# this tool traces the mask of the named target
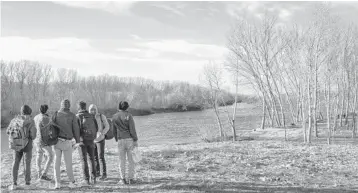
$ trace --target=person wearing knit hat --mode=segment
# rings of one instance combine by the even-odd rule
[[[50,120],[50,116],[47,113],[48,107],[49,106],[45,104],[40,106],[40,110],[39,108],[40,113],[34,117],[34,120],[37,131],[37,136],[34,142],[36,149],[36,154],[37,152],[36,159],[36,163],[38,174],[38,178],[41,180],[51,181],[51,180],[47,175],[47,173],[52,163],[54,158],[54,154],[52,150],[52,146],[49,146],[42,141],[42,138],[41,131],[45,126],[49,124]],[[44,155],[46,155],[46,162],[44,170],[42,170],[41,165]]]
[[[78,120],[75,114],[70,111],[70,100],[66,99],[61,101],[60,110],[56,113],[55,122],[59,126],[60,130],[59,135],[59,139],[57,144],[53,146],[55,154],[54,170],[55,184],[54,189],[60,189],[61,161],[62,154],[63,153],[65,162],[67,175],[70,182],[69,187],[74,188],[77,186],[74,179],[72,161],[72,156],[73,146],[75,148],[79,147],[80,141],[80,132],[79,127]],[[74,146],[72,144],[72,139],[75,139],[76,143]]]
[[[17,190],[17,184],[18,172],[21,160],[24,159],[25,164],[24,165],[25,185],[28,186],[30,185],[31,177],[31,162],[33,145],[33,141],[36,137],[36,133],[37,133],[34,122],[31,116],[32,110],[28,105],[23,105],[20,110],[21,114],[12,119],[6,131],[7,135],[9,135],[9,145],[14,151],[14,159],[12,167],[12,172],[13,184],[8,188],[11,190]],[[18,134],[20,133],[26,134],[24,136]]]
[[[134,178],[134,162],[132,154],[134,148],[138,146],[138,139],[135,127],[133,116],[128,112],[129,104],[125,101],[121,101],[118,106],[119,110],[116,114],[114,114],[112,118],[113,128],[113,132],[116,142],[118,142],[119,161],[120,173],[121,181],[120,179],[119,184],[131,184],[135,183]],[[128,159],[128,176],[125,175],[126,169],[126,163]]]

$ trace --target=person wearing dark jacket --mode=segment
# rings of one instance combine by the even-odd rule
[[[80,145],[79,154],[81,159],[83,174],[83,184],[81,185],[85,186],[96,183],[96,175],[95,152],[95,148],[94,139],[96,139],[97,135],[98,128],[98,124],[93,114],[90,114],[86,109],[86,103],[82,101],[78,103],[78,110],[79,110],[76,116],[78,117],[78,123],[80,127],[80,139],[81,143]],[[87,158],[87,154],[89,156],[91,168],[91,178],[90,178]]]
[[[119,184],[131,184],[135,183],[134,178],[134,163],[132,155],[133,148],[138,146],[138,140],[136,132],[134,120],[132,115],[128,112],[129,104],[125,101],[121,101],[119,104],[119,111],[112,117],[113,125],[113,131],[116,142],[118,142],[119,163],[120,171],[120,178]],[[125,173],[126,169],[126,156],[128,160],[128,176],[126,177]]]
[[[60,172],[62,154],[64,155],[64,159],[66,167],[66,171],[70,182],[69,187],[74,189],[76,186],[73,173],[72,160],[72,153],[73,149],[72,142],[73,137],[76,141],[75,148],[79,146],[80,140],[80,133],[78,125],[78,121],[76,115],[70,111],[70,100],[66,99],[61,102],[61,106],[59,111],[53,115],[54,117],[53,119],[56,124],[59,125],[60,130],[58,143],[55,145],[53,147],[55,154],[54,172],[55,180],[55,189],[60,189],[60,178],[61,170]]]
[[[28,187],[30,185],[31,177],[31,164],[33,144],[33,141],[36,137],[36,133],[37,133],[33,119],[31,117],[32,109],[27,105],[25,105],[21,107],[21,115],[18,116],[11,120],[9,127],[7,129],[7,135],[11,136],[15,132],[15,128],[12,127],[17,124],[12,124],[13,122],[16,123],[23,123],[21,127],[26,136],[24,137],[28,144],[22,143],[24,147],[24,148],[20,150],[14,150],[14,160],[13,164],[12,169],[13,184],[9,187],[9,190],[16,190],[17,188],[17,183],[18,173],[20,162],[24,158],[25,166],[25,183]]]

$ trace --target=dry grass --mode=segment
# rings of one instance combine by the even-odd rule
[[[282,139],[282,129],[268,129],[268,131],[256,131],[249,134],[256,139],[251,141],[212,143],[204,143],[181,145],[159,145],[140,148],[144,158],[136,167],[139,184],[127,186],[120,186],[116,185],[119,176],[118,171],[118,158],[115,148],[107,148],[106,155],[109,179],[104,182],[100,182],[95,187],[77,188],[75,192],[180,192],[333,192],[351,192],[358,191],[358,146],[347,142],[345,145],[335,144],[329,146],[321,143],[315,143],[311,145],[303,145],[300,141],[300,129],[294,129],[289,131],[291,141],[285,143]],[[2,178],[1,189],[5,193],[7,185],[11,182],[10,169],[12,158],[8,156],[2,156]],[[49,184],[36,184],[29,190],[23,190],[18,192],[49,192]],[[74,160],[75,179],[80,179],[80,165],[76,152]],[[64,185],[68,182],[64,171],[62,177]],[[23,175],[20,171],[19,183],[23,183]],[[65,187],[60,190],[64,192],[71,190]],[[35,174],[35,167],[33,166],[33,174]]]

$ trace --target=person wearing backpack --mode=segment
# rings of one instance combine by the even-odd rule
[[[23,158],[25,163],[24,165],[25,185],[28,186],[30,185],[31,177],[31,163],[32,155],[33,141],[36,137],[36,130],[34,122],[31,117],[32,109],[27,105],[21,106],[21,114],[12,119],[6,131],[6,132],[9,137],[9,145],[10,149],[14,150],[14,159],[12,169],[13,184],[8,188],[11,190],[17,190],[17,185],[18,173],[20,162]]]
[[[125,101],[121,101],[119,104],[119,111],[113,115],[112,120],[114,129],[113,130],[114,135],[116,142],[118,142],[119,161],[120,173],[120,178],[119,184],[135,184],[134,177],[134,161],[132,156],[132,152],[135,147],[138,147],[138,142],[137,144],[138,138],[136,132],[134,120],[132,115],[128,112],[129,104]],[[126,169],[126,157],[128,160],[128,176],[127,179],[125,173]]]
[[[78,117],[80,129],[81,143],[79,153],[79,155],[81,159],[83,174],[83,186],[87,186],[91,184],[92,182],[93,186],[96,182],[96,168],[94,155],[95,153],[95,147],[94,140],[95,140],[97,136],[98,126],[97,122],[93,114],[90,114],[86,109],[86,103],[82,101],[81,100],[78,104],[78,110],[79,110],[76,116]],[[89,169],[88,167],[87,154],[90,160],[91,170],[91,177],[89,174]]]
[[[47,126],[50,122],[50,118],[48,114],[47,115],[48,105],[45,104],[40,106],[40,114],[36,115],[34,118],[35,125],[37,130],[37,136],[34,142],[36,149],[36,154],[37,152],[36,158],[36,162],[38,174],[38,178],[42,180],[51,181],[51,180],[47,175],[47,173],[53,161],[54,155],[52,147],[44,142],[42,139],[42,130],[46,129],[48,128],[44,126]],[[45,154],[47,159],[46,162],[44,170],[42,171],[41,165],[44,154]]]
[[[92,104],[89,107],[89,112],[95,117],[97,124],[98,122],[98,127],[97,138],[93,141],[95,141],[95,148],[94,152],[96,167],[96,177],[100,177],[100,170],[102,167],[102,175],[100,179],[101,180],[105,180],[107,177],[106,168],[106,164],[104,156],[105,144],[105,136],[108,131],[109,131],[110,127],[110,126],[107,120],[106,116],[98,112],[98,109],[96,105]],[[101,168],[100,165],[100,161],[101,163]]]
[[[76,148],[79,147],[80,141],[80,132],[77,118],[75,114],[70,111],[70,100],[66,99],[61,102],[61,106],[59,111],[55,114],[53,119],[60,129],[58,136],[58,142],[53,147],[55,153],[54,172],[55,180],[55,184],[54,189],[60,189],[61,162],[61,158],[63,154],[66,167],[66,171],[70,182],[69,184],[69,188],[75,188],[76,185],[73,173],[72,160],[72,155],[73,147]],[[72,144],[72,139],[74,138],[77,143],[73,146]]]

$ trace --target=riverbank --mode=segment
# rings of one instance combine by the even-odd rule
[[[358,155],[354,152],[358,152],[358,146],[353,144],[349,140],[345,140],[345,144],[336,144],[334,140],[332,145],[328,146],[317,140],[311,145],[305,145],[299,141],[299,135],[302,129],[290,129],[291,136],[290,141],[284,142],[282,136],[282,129],[269,129],[264,132],[274,131],[278,136],[273,140],[270,134],[266,134],[259,131],[242,132],[242,136],[251,136],[255,139],[250,141],[202,143],[175,145],[153,145],[145,147],[140,147],[143,159],[138,165],[136,170],[139,183],[134,185],[120,186],[116,185],[118,178],[118,157],[115,146],[108,146],[105,155],[107,160],[108,180],[104,182],[99,182],[95,187],[79,187],[74,189],[75,192],[116,192],[120,191],[129,192],[273,192],[277,191],[284,192],[351,192],[358,191]],[[12,155],[2,155],[1,160],[1,189],[4,193],[11,182],[11,169]],[[18,192],[48,192],[51,183],[34,183],[30,189]],[[74,151],[74,173],[77,180],[81,179],[81,170],[78,152]],[[63,187],[59,192],[70,191],[66,186],[68,183],[63,163],[62,170]],[[21,165],[20,170],[19,184],[24,184],[24,178]],[[32,164],[32,177],[35,178],[35,164]],[[52,168],[49,173],[52,177]]]
[[[129,112],[134,116],[144,116],[162,113],[169,113],[190,112],[203,111],[211,108],[207,107],[209,106],[197,105],[187,105],[185,106],[181,104],[174,104],[166,108],[142,108],[144,109],[129,108]],[[6,128],[14,116],[20,113],[21,112],[12,112],[3,110],[1,116],[1,129]],[[105,115],[106,115],[106,117],[110,118],[118,111],[117,108],[111,108],[101,109],[100,107],[99,111]],[[57,109],[51,109],[47,111],[50,115],[54,113]],[[228,105],[229,106],[233,104],[232,101],[228,101],[226,105]],[[238,104],[241,105],[252,105],[254,104],[243,103]],[[36,110],[34,113],[37,114]]]

